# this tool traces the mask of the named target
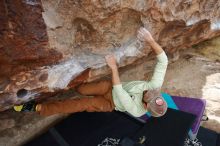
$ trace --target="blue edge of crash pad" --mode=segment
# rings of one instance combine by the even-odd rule
[[[161,93],[162,96],[167,103],[168,107],[172,109],[179,110],[177,106],[170,95],[166,93]],[[151,114],[148,112],[146,113],[147,117],[151,117]],[[188,134],[191,135],[192,135],[192,131],[191,128]]]

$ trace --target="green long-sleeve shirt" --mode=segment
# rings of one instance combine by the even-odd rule
[[[147,81],[140,81],[122,82],[124,83],[118,85],[114,85],[112,91],[113,99],[115,106],[115,110],[125,112],[125,111],[136,117],[139,117],[145,114],[147,111],[144,107],[142,102],[143,92],[145,90],[149,90],[159,88],[162,86],[167,67],[168,61],[167,57],[164,51],[158,55],[157,56],[157,62],[152,78],[149,82]]]

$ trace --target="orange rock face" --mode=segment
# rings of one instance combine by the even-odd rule
[[[5,0],[0,2],[0,70],[0,110],[4,110],[11,107],[12,105],[27,101],[31,99],[41,97],[46,93],[71,88],[88,79],[89,69],[98,70],[94,76],[100,77],[108,72],[104,58],[107,53],[114,53],[118,59],[119,66],[126,66],[143,57],[148,55],[151,51],[150,46],[145,46],[136,39],[136,35],[137,29],[143,26],[147,28],[158,42],[167,52],[172,54],[181,49],[185,49],[200,42],[214,37],[220,35],[220,1],[216,0],[211,0],[207,1],[189,0],[168,1],[160,0],[82,0]]]

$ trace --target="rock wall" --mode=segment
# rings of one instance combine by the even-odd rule
[[[136,32],[139,27],[143,26],[147,28],[158,42],[165,50],[168,54],[173,55],[180,50],[185,49],[200,42],[214,37],[220,35],[220,1],[216,0],[178,0],[174,1],[156,0],[57,0],[2,0],[0,3],[0,66],[1,71],[0,76],[0,110],[2,111],[9,108],[14,104],[25,102],[34,98],[47,97],[48,93],[62,91],[74,87],[81,82],[87,80],[93,80],[109,73],[104,60],[104,56],[109,53],[115,53],[120,67],[131,65],[135,61],[151,54],[151,50],[149,46],[145,46],[136,39]]]

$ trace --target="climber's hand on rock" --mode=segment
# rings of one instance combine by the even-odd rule
[[[150,32],[146,29],[142,27],[138,30],[137,38],[141,41],[147,42],[151,47],[156,54],[158,55],[162,53],[163,51],[164,53],[164,51],[160,45],[154,40]]]
[[[154,40],[151,34],[146,28],[142,27],[138,30],[137,34],[137,38],[141,41],[150,43],[154,41]]]
[[[117,69],[117,62],[115,56],[112,54],[108,55],[106,55],[105,58],[106,61],[108,66],[112,69]]]

